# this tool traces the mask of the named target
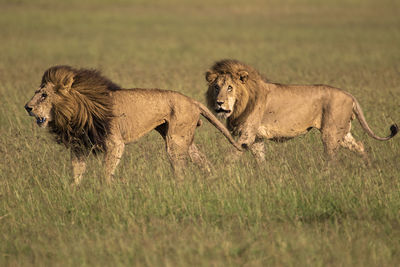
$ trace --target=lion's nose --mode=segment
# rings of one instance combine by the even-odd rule
[[[218,105],[221,105],[225,102],[223,101],[218,100],[216,101]]]
[[[32,111],[32,109],[33,108],[29,107],[26,103],[25,108],[26,109],[28,113]]]

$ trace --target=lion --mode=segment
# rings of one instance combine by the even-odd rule
[[[235,60],[227,59],[216,62],[204,75],[208,84],[206,95],[208,105],[221,118],[226,119],[228,128],[234,135],[238,135],[238,142],[242,147],[250,150],[259,163],[265,161],[265,150],[263,140],[284,141],[306,133],[314,128],[318,129],[321,133],[325,152],[330,160],[334,160],[340,146],[360,154],[368,165],[369,160],[362,142],[355,140],[351,133],[351,121],[356,117],[367,134],[374,139],[384,141],[389,140],[397,134],[399,127],[395,124],[390,126],[391,134],[386,137],[379,137],[371,130],[366,121],[359,103],[353,96],[343,90],[326,85],[285,85],[277,83],[271,83],[252,67]],[[240,155],[243,152],[236,152]]]
[[[53,66],[44,72],[40,86],[30,101],[26,103],[25,108],[29,115],[35,117],[38,126],[49,129],[54,135],[57,142],[65,145],[71,152],[73,179],[72,185],[79,185],[86,168],[86,158],[91,153],[104,152],[104,174],[106,183],[110,183],[127,143],[133,142],[154,129],[161,134],[166,144],[167,153],[175,175],[181,178],[187,156],[206,170],[210,172],[210,164],[205,156],[197,147],[193,141],[196,127],[201,124],[200,115],[204,117],[218,129],[237,149],[241,150],[240,146],[236,143],[226,128],[204,105],[182,94],[173,91],[157,89],[123,89],[102,75],[99,71],[90,69],[78,69],[68,66]]]

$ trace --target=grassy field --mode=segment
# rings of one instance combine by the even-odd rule
[[[260,0],[234,1],[187,1],[181,0],[159,1],[92,1],[0,0],[0,266],[84,266],[88,265],[191,266],[400,266],[400,136],[386,143],[373,140],[364,133],[356,121],[353,125],[354,136],[365,143],[372,160],[372,167],[365,167],[358,156],[347,151],[340,151],[338,166],[326,169],[320,136],[317,131],[281,144],[267,142],[267,163],[259,167],[248,153],[236,164],[227,164],[224,155],[231,149],[227,141],[207,122],[197,132],[196,141],[214,164],[213,175],[207,176],[195,166],[189,165],[191,175],[181,184],[175,184],[161,137],[154,132],[128,147],[116,172],[117,181],[110,187],[100,184],[102,158],[92,158],[81,188],[71,191],[68,185],[71,181],[69,152],[59,145],[27,115],[23,107],[39,84],[43,72],[52,65],[61,64],[101,69],[105,75],[124,87],[154,87],[177,90],[204,103],[206,86],[203,74],[214,61],[224,58],[235,58],[253,65],[272,81],[284,83],[324,83],[345,89],[359,100],[370,125],[378,135],[387,135],[389,124],[400,121],[400,5],[398,1],[382,0],[319,1],[315,0],[266,1]]]

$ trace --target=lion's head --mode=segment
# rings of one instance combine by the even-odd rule
[[[35,116],[37,124],[41,127],[45,127],[49,126],[51,132],[55,134],[57,141],[64,144],[68,147],[87,149],[102,149],[104,144],[103,141],[109,129],[111,118],[113,117],[112,110],[112,100],[110,96],[111,91],[119,90],[121,88],[101,75],[98,71],[85,69],[75,69],[69,66],[55,66],[48,69],[43,75],[40,87],[32,98],[25,106],[25,108],[31,116]]]
[[[228,119],[228,122],[233,123],[238,119],[251,111],[257,95],[260,81],[263,80],[260,74],[255,69],[236,60],[232,60],[228,59],[219,61],[214,64],[211,69],[206,72],[205,77],[208,83],[208,89],[206,96],[209,107],[216,112],[218,116]]]

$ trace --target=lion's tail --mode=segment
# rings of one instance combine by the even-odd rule
[[[391,133],[389,136],[385,137],[380,137],[375,134],[371,129],[367,123],[360,105],[357,100],[353,97],[354,104],[353,108],[353,112],[354,112],[362,127],[367,133],[369,136],[377,140],[384,141],[388,140],[395,136],[398,133],[399,129],[397,125],[398,124],[395,124],[391,125],[390,129]]]
[[[196,101],[196,103],[201,111],[200,114],[204,117],[220,131],[229,141],[234,147],[240,151],[243,151],[243,148],[235,141],[226,127],[209,111],[209,109],[199,102]]]

